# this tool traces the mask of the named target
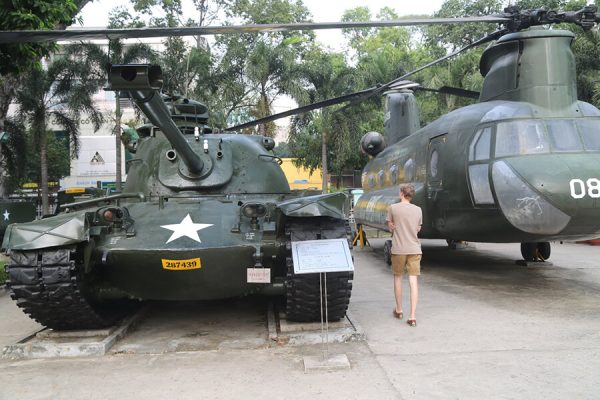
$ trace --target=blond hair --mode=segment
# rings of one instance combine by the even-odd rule
[[[414,186],[410,184],[405,184],[407,185],[401,185],[400,187],[400,191],[404,197],[408,200],[412,200],[415,194],[415,188]]]

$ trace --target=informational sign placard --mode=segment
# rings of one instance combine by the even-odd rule
[[[271,268],[247,268],[247,283],[271,283]]]
[[[332,239],[301,241],[292,242],[292,254],[295,274],[319,273],[353,271],[354,267],[352,258],[347,240],[343,238],[338,239]]]

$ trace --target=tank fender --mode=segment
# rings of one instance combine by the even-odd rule
[[[291,199],[277,204],[278,209],[285,215],[289,217],[319,217],[323,216],[341,219],[345,218],[344,208],[346,203],[347,197],[346,193],[338,192],[339,193],[326,194],[303,197]]]
[[[2,245],[2,250],[34,250],[51,247],[71,245],[89,240],[90,234],[90,222],[86,212],[80,212],[66,213],[48,218],[25,223],[18,223],[9,225],[6,232]]]

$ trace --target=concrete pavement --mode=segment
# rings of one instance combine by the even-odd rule
[[[423,241],[424,255],[416,329],[392,317],[393,299],[392,278],[381,251],[384,239],[370,239],[375,249],[356,249],[354,289],[350,308],[353,316],[367,333],[367,341],[332,345],[330,351],[347,354],[352,366],[350,371],[303,373],[302,356],[320,354],[321,346],[268,346],[262,302],[225,302],[215,308],[223,313],[181,304],[164,304],[117,347],[112,355],[96,358],[17,361],[0,360],[0,399],[189,399],[204,398],[227,399],[249,398],[276,399],[475,399],[488,398],[511,399],[596,399],[600,397],[600,305],[600,247],[571,244],[553,244],[552,264],[519,266],[513,262],[520,257],[518,244],[476,244],[464,250],[449,251],[443,241]],[[5,296],[0,297],[0,342],[7,343],[36,326]],[[405,312],[408,308],[408,286],[405,281]]]

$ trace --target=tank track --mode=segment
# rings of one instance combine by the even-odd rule
[[[11,297],[24,312],[44,326],[57,330],[94,329],[106,327],[112,324],[114,319],[100,313],[86,298],[81,290],[81,278],[77,272],[76,264],[71,258],[71,249],[55,249],[49,250],[20,252],[12,251],[10,255],[10,261],[6,268],[9,278],[6,285],[11,291]]]
[[[344,221],[331,218],[311,218],[309,219],[300,219],[286,224],[287,247],[286,268],[287,266],[286,287],[287,291],[286,316],[288,320],[303,322],[320,321],[321,317],[321,308],[319,274],[307,274],[295,275],[291,251],[291,242],[296,241],[326,239],[348,238],[349,233],[349,227]],[[327,295],[328,317],[329,321],[338,321],[345,316],[351,296],[353,273],[349,272],[326,273],[327,285]]]

